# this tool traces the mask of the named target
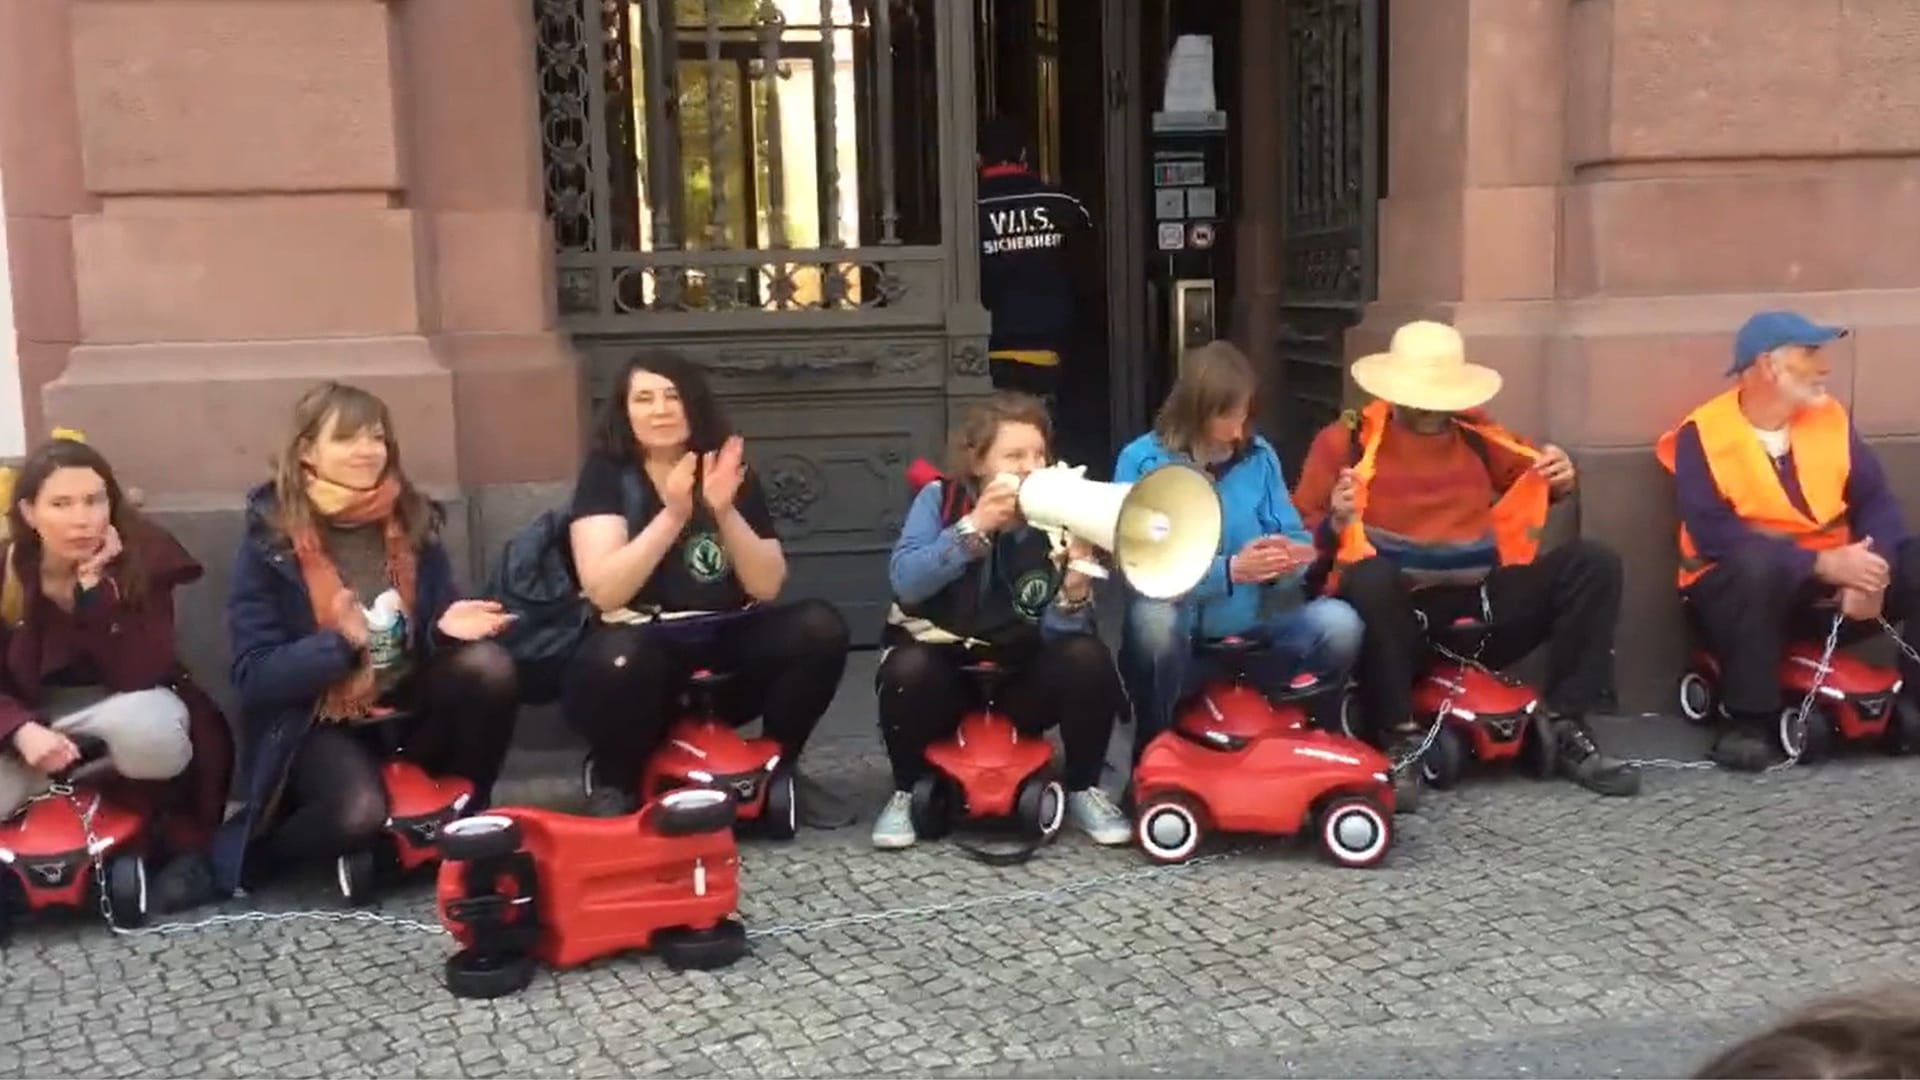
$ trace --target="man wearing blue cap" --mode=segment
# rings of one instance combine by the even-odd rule
[[[1783,723],[1777,664],[1789,639],[1823,638],[1835,609],[1846,615],[1855,636],[1873,629],[1877,616],[1896,621],[1920,610],[1920,546],[1910,537],[1880,464],[1825,386],[1832,367],[1822,348],[1847,334],[1842,328],[1819,325],[1794,312],[1770,311],[1752,316],[1737,334],[1730,376],[1738,383],[1697,409],[1657,444],[1657,456],[1675,478],[1680,534],[1679,584],[1720,666],[1726,724],[1712,754],[1725,767],[1756,771],[1781,760],[1800,736]],[[1920,686],[1920,671],[1903,659],[1906,694]],[[1890,739],[1903,739],[1899,725],[1891,725]]]

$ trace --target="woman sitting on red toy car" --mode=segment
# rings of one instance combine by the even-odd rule
[[[1077,571],[1062,569],[1047,535],[1023,522],[1017,506],[1017,486],[998,479],[1003,473],[1022,477],[1048,464],[1051,425],[1043,403],[1028,395],[1003,392],[969,410],[958,429],[946,477],[923,486],[914,500],[890,560],[890,579],[896,597],[884,638],[889,646],[877,675],[880,723],[896,790],[875,822],[872,839],[877,848],[898,849],[915,844],[911,790],[928,767],[923,754],[929,745],[954,733],[973,694],[961,669],[969,662],[991,659],[1011,669],[995,703],[1021,730],[1036,733],[1061,725],[1068,819],[1102,845],[1121,845],[1131,840],[1131,824],[1097,785],[1117,712],[1125,701],[1110,653],[1094,632],[1091,580]]]
[[[246,534],[239,548],[227,603],[234,683],[251,733],[245,809],[224,827],[215,855],[216,885],[225,892],[292,863],[331,859],[367,846],[384,826],[389,812],[380,766],[396,736],[401,753],[430,773],[464,777],[476,787],[469,811],[484,808],[508,746],[517,709],[517,685],[511,656],[493,639],[509,619],[492,601],[460,599],[441,533],[443,514],[405,475],[391,413],[380,399],[360,388],[329,382],[309,390],[295,406],[291,431],[272,480],[249,493]]]
[[[48,786],[48,776],[74,764],[79,754],[70,736],[91,735],[105,742],[115,781],[133,799],[160,811],[151,844],[169,858],[153,881],[151,908],[171,912],[203,902],[211,894],[205,852],[222,817],[234,752],[228,726],[212,699],[187,679],[175,648],[172,591],[201,577],[202,570],[171,535],[135,512],[104,458],[74,435],[46,442],[27,459],[11,487],[0,651],[0,739],[13,753],[0,754],[0,819]]]
[[[757,475],[747,466],[744,448],[698,366],[672,353],[653,352],[632,358],[601,408],[592,449],[580,473],[571,505],[570,550],[583,592],[601,615],[561,676],[562,711],[590,744],[594,773],[588,813],[607,817],[632,812],[641,771],[673,720],[674,705],[694,670],[709,669],[733,676],[718,694],[718,711],[738,725],[760,716],[765,733],[780,744],[780,760],[791,768],[836,693],[848,650],[848,628],[837,609],[820,599],[773,605],[787,578],[787,562]],[[847,822],[819,788],[803,784],[799,804],[812,824],[834,826]]]

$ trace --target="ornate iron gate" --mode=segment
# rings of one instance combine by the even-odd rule
[[[1340,412],[1345,387],[1344,336],[1376,294],[1377,270],[1376,232],[1378,200],[1384,190],[1384,0],[1287,0],[1284,18],[1287,45],[1282,259],[1283,289],[1279,351],[1284,382],[1280,432],[1282,459],[1295,474],[1314,434]]]
[[[945,0],[533,0],[548,208],[554,230],[558,314],[585,357],[596,402],[607,390],[608,374],[639,348],[671,348],[703,363],[745,437],[795,566],[790,591],[840,603],[861,641],[876,635],[887,598],[886,557],[907,502],[902,469],[916,455],[939,452],[952,398],[985,392],[985,317],[978,309],[974,254],[971,10]]]

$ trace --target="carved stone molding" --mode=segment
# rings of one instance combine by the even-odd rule
[[[988,374],[988,357],[985,348],[977,344],[967,343],[956,347],[951,357],[951,367],[954,374],[963,377],[984,376]]]
[[[897,343],[875,344],[834,343],[822,345],[798,346],[776,345],[723,348],[715,352],[707,368],[718,379],[736,379],[762,377],[793,378],[809,375],[829,375],[879,377],[910,374],[935,363],[939,345]]]
[[[777,521],[804,523],[809,512],[826,491],[824,477],[816,464],[801,456],[789,454],[775,459],[764,471],[762,485],[770,512]]]

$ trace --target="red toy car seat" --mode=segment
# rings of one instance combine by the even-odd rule
[[[1065,792],[1053,769],[1053,748],[1046,736],[1025,734],[994,705],[996,692],[1009,670],[993,661],[981,660],[962,669],[974,682],[981,705],[963,715],[953,737],[928,747],[925,757],[932,768],[916,783],[912,793],[911,813],[916,833],[933,840],[946,835],[957,821],[1013,821],[1026,833],[1029,842],[1017,850],[1003,852],[962,844],[964,850],[996,865],[1022,861],[1059,833],[1065,814]]]

